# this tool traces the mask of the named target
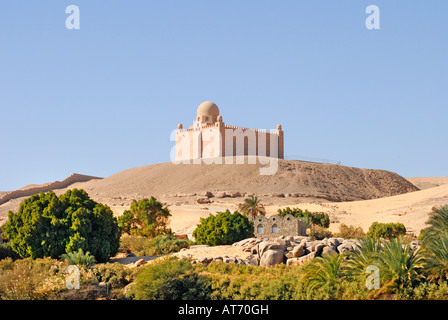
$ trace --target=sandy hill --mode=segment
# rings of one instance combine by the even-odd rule
[[[409,181],[420,189],[424,189],[436,187],[440,186],[444,184],[448,184],[448,177],[411,177],[406,179]]]
[[[165,195],[179,196],[189,194],[201,194],[207,191],[214,193],[227,192],[253,193],[260,195],[290,195],[294,197],[311,197],[333,201],[347,201],[380,198],[420,190],[411,183],[395,173],[383,170],[363,169],[338,165],[285,160],[279,160],[277,173],[270,175],[260,175],[260,164],[224,164],[180,164],[176,165],[170,162],[128,169],[103,179],[90,181],[73,185],[77,187],[82,187],[95,197],[133,197],[137,198],[150,195],[158,196]]]

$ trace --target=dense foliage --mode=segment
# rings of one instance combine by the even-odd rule
[[[118,222],[123,232],[134,235],[138,235],[148,237],[155,237],[159,235],[169,234],[171,231],[168,227],[168,219],[171,215],[169,209],[153,197],[149,199],[145,198],[138,201],[133,200],[131,204],[130,210],[125,210],[122,215],[118,218]]]
[[[9,211],[8,218],[5,228],[5,232],[13,250],[22,257],[41,258],[46,257],[59,258],[62,254],[76,251],[80,249],[90,252],[98,262],[105,261],[117,252],[119,246],[120,232],[117,221],[109,207],[91,200],[84,190],[73,189],[58,197],[53,191],[31,196],[22,202],[17,213]]]
[[[382,223],[374,222],[369,228],[367,235],[369,237],[375,239],[389,239],[396,238],[398,237],[406,234],[406,230],[405,226],[401,223]]]
[[[135,299],[144,300],[185,300],[208,299],[211,291],[210,285],[206,279],[194,271],[191,263],[186,259],[179,260],[175,258],[163,258],[147,266],[143,267],[135,276],[135,283],[132,294]]]
[[[199,223],[193,233],[196,243],[200,244],[215,245],[228,245],[249,237],[253,236],[254,229],[253,222],[251,221],[245,216],[236,211],[232,214],[228,209],[225,212],[221,212],[216,215],[211,215],[206,218],[201,218]]]
[[[141,236],[129,235],[122,235],[120,243],[120,252],[134,253],[138,256],[144,256],[161,255],[176,252],[183,248],[188,248],[192,242],[189,240],[184,238],[182,239],[178,239],[172,235],[158,236],[154,238],[149,238]]]
[[[311,212],[307,210],[303,210],[299,208],[293,208],[287,207],[284,209],[278,209],[278,214],[280,217],[284,217],[285,215],[290,214],[295,217],[300,219],[303,218],[309,219],[311,222],[311,224],[328,228],[330,224],[330,219],[328,214],[321,212]]]

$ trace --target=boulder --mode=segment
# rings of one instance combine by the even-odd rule
[[[324,243],[319,243],[314,247],[314,251],[316,255],[317,256],[321,256],[322,251],[324,247],[329,247]]]
[[[290,251],[285,255],[288,258],[295,258],[300,257],[304,255],[305,255],[305,245],[303,244],[299,244],[301,245],[296,246]]]
[[[336,250],[332,249],[334,248],[330,246],[325,246],[322,251],[321,256],[332,256],[332,255],[337,253]]]
[[[267,249],[269,250],[265,251],[261,257],[260,262],[260,266],[267,267],[273,266],[277,264],[283,263],[284,257],[284,250],[282,249]]]
[[[298,258],[299,263],[302,264],[306,262],[315,258],[317,253],[313,252],[309,254]]]
[[[197,201],[199,204],[208,204],[212,202],[208,197],[201,197],[203,198],[198,198]]]
[[[278,242],[269,240],[265,240],[257,244],[257,252],[260,258],[263,256],[266,251],[272,249],[281,250],[282,252],[282,254],[285,250],[285,246],[282,244]]]

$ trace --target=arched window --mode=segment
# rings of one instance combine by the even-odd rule
[[[272,233],[278,233],[278,227],[275,223],[272,227]]]
[[[264,229],[262,225],[260,223],[257,227],[257,232],[258,234],[262,234],[264,231]]]

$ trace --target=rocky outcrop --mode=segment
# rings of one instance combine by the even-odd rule
[[[34,194],[38,194],[42,192],[47,192],[51,190],[62,189],[66,188],[75,183],[82,182],[86,182],[95,179],[104,179],[97,177],[91,176],[78,174],[74,173],[67,178],[61,181],[57,181],[29,188],[24,188],[6,193],[0,196],[0,205],[10,200],[21,197],[30,196]]]
[[[180,258],[186,258],[191,259],[193,264],[208,264],[214,262],[234,263],[236,264],[269,267],[284,263],[288,266],[301,265],[317,257],[330,256],[334,254],[340,254],[350,252],[355,252],[360,245],[360,241],[356,239],[332,238],[328,238],[321,240],[315,240],[307,236],[302,236],[288,237],[282,236],[275,239],[249,238],[239,241],[232,245],[242,247],[244,252],[252,253],[249,257],[242,259],[238,257],[221,256],[215,257],[205,257],[195,258],[190,254],[181,255]],[[409,248],[413,250],[420,248],[420,241],[412,241]]]

